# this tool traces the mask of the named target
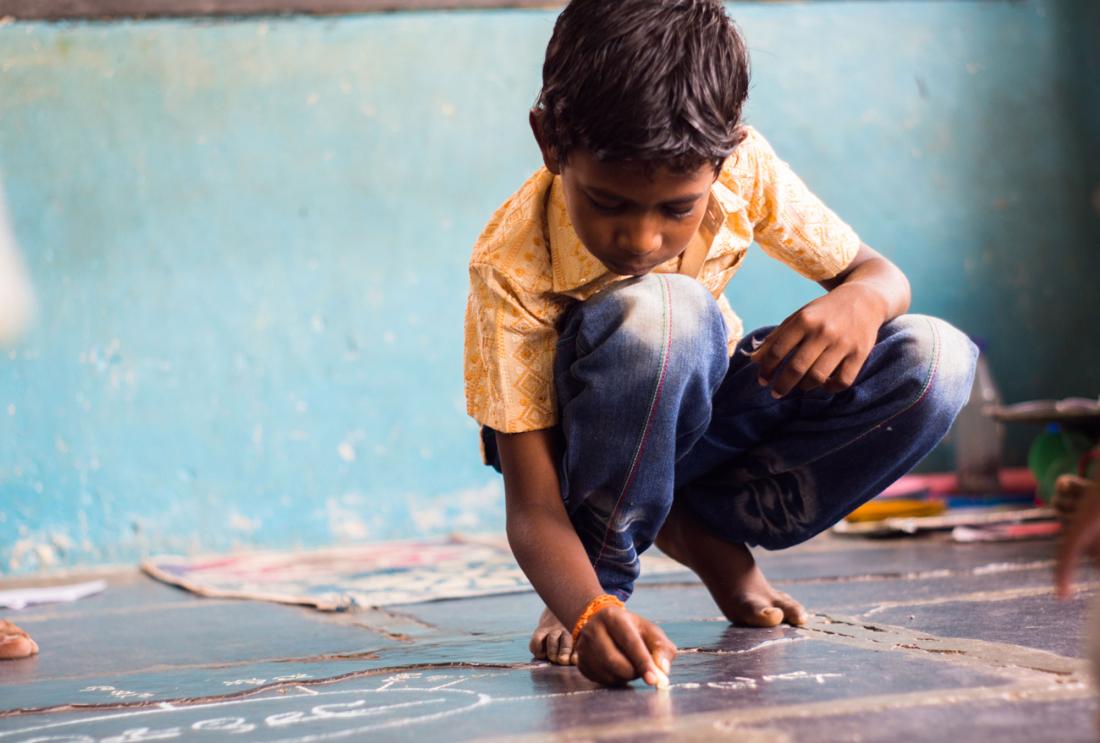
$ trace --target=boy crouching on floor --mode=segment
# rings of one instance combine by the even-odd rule
[[[466,326],[465,380],[469,414],[481,424],[486,460],[504,474],[508,538],[516,559],[547,606],[531,641],[535,656],[578,665],[587,678],[612,685],[641,677],[653,685],[665,683],[676,648],[656,625],[624,608],[640,570],[638,556],[653,544],[697,573],[729,621],[754,626],[804,623],[806,612],[792,597],[769,586],[748,548],[782,549],[802,542],[828,528],[914,466],[944,436],[970,391],[977,350],[963,334],[937,318],[905,315],[910,299],[907,279],[812,194],[757,131],[740,121],[750,75],[745,45],[719,0],[572,0],[557,20],[543,68],[543,87],[529,119],[545,163],[494,215],[473,249]],[[769,254],[827,290],[781,323],[745,334],[723,293],[754,240]]]

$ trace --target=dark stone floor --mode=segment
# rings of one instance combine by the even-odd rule
[[[864,542],[825,538],[792,551],[758,555],[770,579],[805,603],[814,616],[806,628],[748,629],[728,626],[701,585],[688,573],[643,582],[630,607],[661,624],[680,648],[669,691],[654,691],[637,682],[628,688],[603,690],[572,669],[533,662],[526,650],[528,633],[541,605],[532,593],[333,614],[264,603],[199,598],[133,573],[113,574],[107,592],[72,604],[37,607],[7,615],[34,635],[43,652],[32,659],[0,663],[0,741],[262,740],[313,741],[362,738],[443,740],[557,738],[573,740],[910,741],[1095,741],[1096,696],[1082,656],[1087,600],[1100,584],[1091,570],[1080,574],[1080,596],[1063,604],[1050,596],[1052,542],[961,546],[934,539]]]

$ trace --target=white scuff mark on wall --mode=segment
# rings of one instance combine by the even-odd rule
[[[254,448],[258,451],[262,451],[264,442],[264,427],[260,424],[255,424],[252,429],[251,440]]]
[[[439,532],[445,530],[486,531],[496,527],[503,515],[503,490],[499,480],[490,480],[483,486],[464,489],[431,497],[412,498],[410,515],[417,529],[423,533]]]
[[[306,101],[307,105],[312,106],[316,105],[319,102],[320,98],[319,94],[315,93],[312,93],[307,96]]]
[[[255,532],[261,525],[262,521],[259,519],[253,519],[234,511],[229,514],[228,523],[231,529],[248,534]]]
[[[353,445],[346,440],[338,445],[337,450],[339,457],[344,461],[350,463],[355,461],[357,457],[356,451]]]
[[[412,512],[412,518],[417,529],[422,532],[440,531],[448,526],[446,508],[439,506],[430,506],[417,509]]]
[[[15,416],[16,412],[16,406],[14,403],[10,403],[7,407],[7,412],[9,416]]]
[[[320,314],[314,313],[311,318],[311,327],[314,333],[319,334],[325,332],[326,325],[324,317]],[[326,153],[330,156],[325,159],[331,159],[331,153]]]
[[[326,502],[326,513],[328,521],[330,534],[334,539],[341,541],[361,541],[366,539],[369,534],[369,529],[367,525],[362,519],[360,510],[346,507],[340,500],[329,498]]]
[[[64,532],[53,532],[51,535],[51,541],[53,546],[62,554],[72,550],[74,546],[73,540]]]
[[[9,560],[9,568],[14,571],[23,568],[24,566],[42,569],[51,567],[57,563],[57,555],[52,545],[42,542],[38,542],[30,538],[24,538],[16,541],[12,548]],[[30,557],[34,562],[28,561]]]

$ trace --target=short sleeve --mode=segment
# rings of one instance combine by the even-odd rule
[[[523,289],[492,265],[473,262],[470,267],[470,288],[465,319],[465,389],[468,414],[480,423],[503,433],[515,433],[552,427],[557,421],[553,384],[553,368],[557,338],[552,308],[542,306],[538,296]]]
[[[855,231],[826,206],[776,154],[764,137],[751,128],[745,140],[739,147],[742,172],[747,169],[752,177],[749,185],[748,212],[754,227],[754,238],[766,253],[791,267],[805,277],[815,281],[821,281],[835,277],[846,269],[858,253],[861,242]]]

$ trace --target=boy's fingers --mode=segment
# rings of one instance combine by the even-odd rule
[[[654,672],[663,673],[656,665],[647,645],[634,622],[624,612],[609,619],[612,636],[619,649],[630,663],[632,667],[632,673],[629,678],[643,677],[647,683],[656,686],[660,679]]]
[[[782,325],[769,335],[765,341],[751,356],[751,360],[759,366],[758,374],[760,382],[765,383],[771,382],[775,371],[792,350],[799,345],[802,339],[802,333],[792,332],[786,327]]]
[[[848,355],[841,363],[825,386],[828,391],[835,393],[851,388],[855,383],[867,357],[861,357],[857,355]]]
[[[615,684],[628,681],[635,677],[634,664],[622,651],[618,643],[602,621],[590,621],[585,633],[586,642],[583,651],[584,662],[597,676],[592,678],[606,684]],[[605,610],[602,614],[606,614],[609,610]]]
[[[557,662],[563,665],[568,665],[572,651],[572,636],[567,632],[561,631],[555,644],[555,657]]]
[[[542,632],[537,632],[533,634],[529,644],[529,650],[536,659],[547,659],[546,644],[546,633]]]
[[[773,397],[784,397],[800,384],[810,370],[814,367],[821,355],[825,350],[824,341],[817,339],[815,340],[804,340],[797,350],[787,361],[777,375],[772,380]]]
[[[826,387],[832,379],[845,358],[844,351],[837,349],[827,348],[817,359],[798,384],[798,388],[804,391],[808,391],[822,387]]]
[[[656,664],[667,677],[671,670],[671,663],[677,653],[676,645],[670,641],[662,630],[655,625],[650,624],[642,633],[650,655]]]

